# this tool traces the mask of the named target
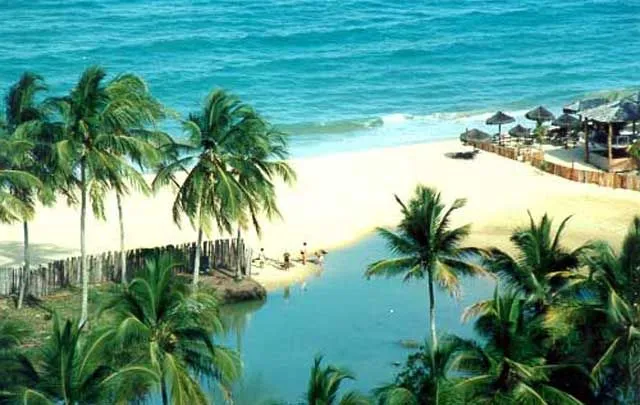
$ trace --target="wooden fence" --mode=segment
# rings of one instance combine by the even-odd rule
[[[581,170],[568,167],[549,162],[539,158],[531,160],[532,165],[537,168],[548,173],[570,180],[582,183],[595,184],[605,187],[627,189],[636,191],[640,191],[640,177],[633,174],[624,174],[601,172]]]
[[[521,147],[501,146],[487,142],[481,142],[471,141],[469,144],[479,149],[500,155],[501,156],[514,160],[518,160],[527,162],[536,158],[540,158],[543,156],[541,151],[531,147]]]
[[[479,149],[497,154],[515,160],[520,160],[525,162],[529,162],[535,167],[545,172],[577,182],[591,184],[596,184],[604,187],[626,189],[640,191],[640,176],[633,174],[625,174],[601,172],[576,169],[546,161],[541,151],[529,148],[520,148],[500,146],[484,142],[470,142],[470,144]]]
[[[201,248],[201,270],[219,270],[233,277],[250,276],[252,252],[250,248],[245,245],[243,239],[223,239],[212,241],[203,241]],[[80,257],[71,257],[31,267],[26,279],[28,293],[37,297],[46,296],[61,288],[81,284]],[[161,247],[136,249],[126,251],[127,278],[131,279],[134,273],[144,265],[145,260],[150,254],[165,253],[174,253],[183,258],[184,264],[178,271],[191,273],[193,269],[196,247],[196,242],[178,245],[169,245]],[[89,272],[89,283],[94,284],[119,281],[121,277],[120,260],[120,252],[108,252],[89,256],[87,260]],[[5,296],[17,293],[22,275],[22,268],[18,266],[0,267],[0,296]]]

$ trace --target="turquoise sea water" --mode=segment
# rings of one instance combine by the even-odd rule
[[[465,127],[478,125],[491,110],[502,109],[520,114],[539,103],[558,109],[563,103],[593,91],[634,87],[639,84],[640,58],[640,1],[525,0],[521,1],[478,0],[456,0],[401,2],[373,0],[365,1],[300,0],[184,1],[153,0],[44,0],[24,1],[0,0],[0,88],[5,89],[24,70],[34,70],[46,76],[54,94],[67,91],[84,67],[98,62],[114,73],[130,71],[143,75],[161,100],[182,113],[195,109],[210,87],[225,87],[257,106],[266,116],[292,133],[292,152],[297,156],[419,142],[458,135]]]

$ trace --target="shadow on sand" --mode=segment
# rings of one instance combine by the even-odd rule
[[[43,244],[30,244],[31,263],[34,265],[46,263],[55,260],[79,254],[73,249],[63,247],[52,244],[45,243]],[[22,242],[14,241],[9,242],[0,242],[0,265],[7,266],[22,265],[24,258],[24,247]]]

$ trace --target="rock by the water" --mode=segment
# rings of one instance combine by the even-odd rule
[[[223,303],[235,303],[244,301],[261,300],[266,298],[267,292],[265,288],[255,281],[249,278],[238,280],[221,273],[214,271],[211,275],[201,276],[202,283],[213,287],[217,292],[219,297]]]

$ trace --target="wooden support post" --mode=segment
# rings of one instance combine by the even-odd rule
[[[613,124],[609,122],[609,129],[607,141],[608,149],[608,166],[607,171],[611,171],[613,157],[612,156],[612,146],[613,128]]]

